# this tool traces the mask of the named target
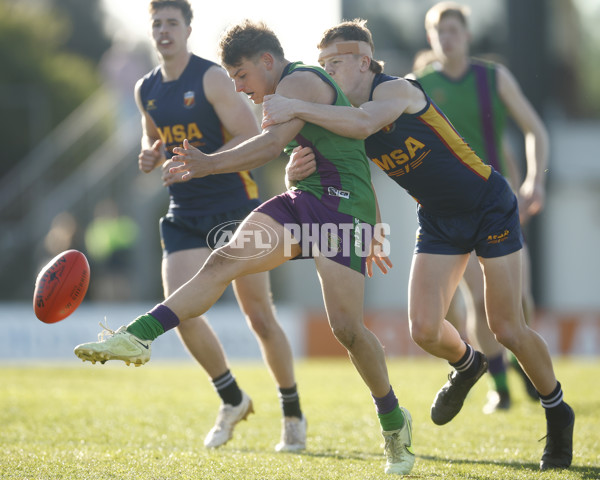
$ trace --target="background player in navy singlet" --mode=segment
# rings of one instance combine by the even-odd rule
[[[208,153],[235,146],[259,132],[256,120],[245,99],[236,93],[232,81],[219,65],[190,53],[187,48],[192,12],[187,0],[158,0],[150,3],[153,40],[162,63],[138,82],[135,95],[142,117],[142,150],[139,156],[140,169],[146,173],[162,166],[164,181],[168,179],[173,149],[187,139],[201,150]],[[248,171],[209,176],[169,186],[170,200],[168,212],[161,220],[160,225],[163,253],[162,272],[165,297],[187,282],[202,265],[210,253],[208,234],[215,227],[232,221],[235,228],[259,202],[257,186]],[[276,450],[298,450],[305,447],[305,421],[301,411],[295,382],[291,349],[285,334],[274,316],[268,273],[260,273],[233,281],[233,286],[239,305],[258,340],[264,358],[277,384],[283,412],[281,442],[276,445]],[[215,425],[205,439],[205,446],[212,448],[222,445],[231,438],[235,425],[252,411],[252,401],[246,393],[240,390],[230,371],[220,342],[204,318],[199,317],[179,325],[178,334],[189,351],[207,372],[221,398],[222,403]]]

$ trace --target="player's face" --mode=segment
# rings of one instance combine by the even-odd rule
[[[255,104],[262,104],[265,95],[273,94],[275,90],[275,86],[269,76],[269,71],[266,67],[262,57],[258,61],[245,60],[239,65],[234,67],[226,66],[226,69],[230,77],[234,80],[236,91],[245,93]]]
[[[158,9],[151,17],[152,35],[157,51],[164,57],[171,57],[179,53],[183,52],[187,53],[187,40],[191,31],[191,27],[186,26],[181,10],[171,7]]]
[[[455,16],[447,16],[441,20],[436,28],[432,28],[428,30],[428,36],[432,49],[439,58],[446,58],[450,59],[463,57],[468,55],[468,48],[470,37],[465,25]]]
[[[360,72],[360,66],[363,58],[359,55],[351,54],[338,54],[340,55],[331,56],[319,61],[319,63],[324,70],[334,79],[343,92],[347,94],[351,91],[357,80]]]

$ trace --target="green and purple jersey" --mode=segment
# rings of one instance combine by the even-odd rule
[[[437,68],[435,63],[427,66],[414,74],[428,95],[449,119],[454,127],[482,160],[507,177],[507,171],[502,152],[502,137],[506,124],[506,109],[497,92],[496,75],[496,65],[491,62],[473,59],[467,72],[460,79],[451,79]]]
[[[306,123],[293,142],[288,145],[285,150],[288,155],[297,145],[308,146],[312,149],[316,159],[317,169],[313,174],[298,182],[295,188],[313,194],[327,207],[357,218],[372,225],[376,222],[375,196],[372,190],[369,160],[365,152],[363,140],[347,138],[333,133],[326,129],[311,123]],[[333,104],[340,106],[351,106],[350,102],[330,76],[322,68],[304,65],[300,61],[288,65],[282,74],[282,78],[297,71],[311,71],[335,89],[336,97]]]

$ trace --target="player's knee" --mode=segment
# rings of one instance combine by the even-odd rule
[[[225,277],[232,280],[244,272],[240,272],[240,266],[243,266],[243,262],[236,261],[224,249],[227,247],[223,247],[214,251],[213,251],[204,264],[202,268],[203,272],[209,272],[217,278],[221,278]]]
[[[440,335],[439,327],[431,323],[411,320],[411,324],[410,333],[413,340],[417,345],[422,346],[435,344],[439,341]]]
[[[331,327],[333,333],[338,342],[347,349],[350,349],[355,343],[358,333],[355,329],[346,325],[340,325],[332,324]]]
[[[267,339],[271,335],[273,330],[276,326],[276,323],[272,316],[265,312],[256,310],[252,312],[246,313],[246,318],[249,325],[252,330],[259,338],[263,339]]]
[[[512,328],[505,322],[503,324],[497,325],[492,325],[491,330],[495,337],[498,342],[505,347],[512,351],[518,350],[520,341],[520,336],[516,329]]]

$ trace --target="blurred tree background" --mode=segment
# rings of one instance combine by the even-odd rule
[[[127,295],[127,282],[121,278],[123,269],[132,269],[123,250],[132,248],[135,237],[129,235],[126,247],[122,241],[110,243],[112,250],[99,255],[88,252],[87,243],[94,226],[118,222],[132,224],[130,212],[123,212],[123,205],[131,205],[131,189],[137,174],[137,151],[139,116],[133,121],[133,85],[127,85],[126,102],[115,89],[114,79],[123,79],[130,83],[132,74],[139,79],[139,70],[148,71],[147,64],[136,61],[137,55],[124,51],[117,66],[107,73],[107,57],[116,58],[112,35],[107,34],[102,0],[0,0],[0,131],[2,146],[0,161],[0,252],[0,268],[13,272],[10,279],[2,285],[0,298],[17,300],[29,297],[39,267],[60,252],[72,247],[84,251],[97,275],[89,296],[93,299],[96,288],[109,289],[109,296]],[[129,65],[135,65],[134,72],[128,75]],[[123,236],[116,232],[117,241]],[[120,277],[111,276],[113,271]]]
[[[100,0],[53,0],[49,2],[0,0],[0,107],[2,111],[0,118],[0,131],[2,135],[2,153],[0,165],[0,176],[4,174],[60,122],[100,86],[101,80],[96,66],[99,59],[112,43],[102,29],[102,17],[99,13]]]

